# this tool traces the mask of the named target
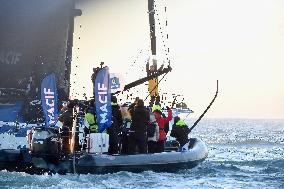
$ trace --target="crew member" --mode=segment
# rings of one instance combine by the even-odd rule
[[[94,104],[93,106],[93,101],[91,101],[86,111],[84,119],[84,139],[83,150],[85,150],[87,146],[87,138],[86,138],[88,134],[93,133],[94,133],[98,132],[98,127],[96,123],[95,115]]]
[[[181,148],[187,143],[189,142],[188,135],[190,131],[188,127],[184,121],[182,120],[177,116],[174,119],[174,123],[172,127],[171,136],[176,138],[176,139],[179,143]]]
[[[72,101],[68,101],[67,107],[64,107],[60,114],[59,113],[58,119],[61,123],[62,121],[61,137],[62,135],[62,151],[66,152],[70,152],[70,147],[69,140],[71,137],[70,130],[72,130],[73,120],[73,109],[75,105],[76,104]]]
[[[147,127],[148,127],[147,129],[148,145],[148,153],[155,153],[157,145],[157,142],[159,138],[159,127],[156,121],[155,115],[151,112],[150,113],[150,121]]]
[[[128,108],[127,104],[123,104],[121,107],[121,112],[123,121],[122,130],[122,136],[120,142],[121,150],[121,154],[128,154],[129,152],[129,146],[128,148],[129,140],[129,134],[131,123],[131,116],[129,110],[128,112]]]
[[[140,153],[147,153],[147,124],[149,123],[150,119],[149,112],[144,106],[144,102],[142,99],[138,99],[136,105],[131,113],[132,123],[130,128],[129,145],[129,153],[131,154],[135,154],[136,152],[136,147],[138,147],[139,154]]]
[[[94,107],[92,103],[92,102],[91,100],[90,104],[87,109],[85,114],[84,121],[84,127],[85,133],[94,133],[98,132],[98,127],[95,120],[95,111]]]
[[[109,135],[109,144],[108,153],[111,154],[118,154],[119,152],[119,145],[118,147],[119,141],[119,136],[118,136],[121,131],[122,127],[122,117],[120,109],[120,107],[117,102],[117,98],[114,96],[111,97],[112,113],[112,123],[110,127],[108,129],[107,127],[107,132]]]
[[[167,108],[168,116],[163,118],[160,105],[157,105],[157,104],[152,107],[152,110],[155,115],[155,117],[159,127],[159,138],[157,142],[157,145],[156,152],[159,153],[164,151],[165,144],[166,138],[166,134],[164,130],[165,124],[169,122],[172,118],[172,111],[169,107],[165,107]]]

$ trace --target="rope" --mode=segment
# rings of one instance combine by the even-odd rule
[[[165,36],[163,32],[161,22],[159,16],[159,10],[157,9],[155,9],[155,14],[156,12],[159,27],[158,28],[160,31],[162,39],[163,46],[165,53],[166,57],[165,57],[169,65],[170,65],[169,50],[169,48],[167,48],[165,42],[169,35],[167,33],[166,36],[167,36],[165,40]],[[166,19],[166,24],[164,25],[168,26],[168,22]],[[166,11],[166,6],[165,8],[165,13]],[[155,6],[156,8],[156,5]]]
[[[138,63],[139,56],[140,58],[141,56],[141,55],[144,50],[145,49],[141,49],[139,52],[139,53],[134,60],[134,62],[130,65],[129,69],[125,72],[126,77],[131,70],[133,66],[134,68],[134,65]]]

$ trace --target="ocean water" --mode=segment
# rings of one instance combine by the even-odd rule
[[[204,119],[199,124],[192,132],[191,136],[196,136],[201,138],[207,143],[209,151],[209,155],[207,159],[198,166],[192,169],[184,170],[174,173],[157,173],[150,171],[140,173],[120,172],[112,174],[96,175],[89,174],[85,175],[73,175],[75,174],[60,175],[56,174],[52,175],[31,175],[23,173],[0,171],[0,188],[82,188],[157,188],[247,188],[275,188],[279,189],[284,188],[284,120],[252,120],[230,119]],[[195,120],[190,120],[191,124]]]

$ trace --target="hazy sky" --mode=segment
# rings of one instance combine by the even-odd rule
[[[160,20],[161,29],[157,28],[159,64],[166,60],[163,45],[170,48],[169,56],[173,71],[167,75],[167,80],[162,82],[160,88],[167,93],[176,93],[183,94],[186,102],[195,111],[194,118],[200,115],[214,96],[217,78],[220,85],[218,98],[206,117],[229,118],[284,118],[284,0],[157,0],[157,26]],[[83,15],[76,19],[76,24],[74,38],[74,50],[72,74],[72,85],[73,97],[75,92],[91,94],[92,88],[90,78],[92,67],[97,67],[102,60],[109,66],[111,72],[118,72],[123,74],[127,83],[146,75],[142,70],[150,54],[149,49],[150,44],[147,7],[147,0],[94,0],[77,6],[83,10]],[[167,19],[169,26],[164,26]],[[169,34],[169,39],[165,39],[166,34]],[[131,66],[135,60],[135,66]]]

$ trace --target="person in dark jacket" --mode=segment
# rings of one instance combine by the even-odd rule
[[[70,131],[72,130],[73,122],[73,109],[75,105],[76,104],[72,101],[69,101],[67,105],[67,107],[63,107],[63,108],[59,114],[58,119],[62,124],[63,125],[61,129],[62,143],[62,151],[67,152],[71,151],[70,150],[69,139],[71,138],[71,134]]]
[[[182,120],[181,120],[178,116],[174,118],[174,123],[172,127],[171,136],[176,138],[176,139],[180,144],[181,149],[187,142],[189,142],[188,136],[189,132],[189,129],[185,122]]]
[[[123,123],[121,114],[120,107],[117,102],[117,98],[114,96],[111,97],[112,111],[112,123],[110,127],[108,129],[107,127],[107,132],[109,135],[109,144],[108,153],[111,154],[118,154],[119,152],[119,138],[118,136],[121,131],[122,127],[122,123]]]
[[[129,153],[131,154],[135,154],[136,152],[136,147],[138,147],[139,154],[140,153],[147,153],[147,126],[150,120],[150,117],[149,112],[144,106],[144,101],[140,99],[139,98],[136,105],[131,113],[132,123],[130,128],[129,145]]]
[[[132,114],[136,105],[137,105],[139,98],[140,97],[136,97],[134,103],[131,104],[128,109],[129,113]]]
[[[127,104],[123,104],[121,107],[121,112],[123,121],[122,132],[120,143],[121,154],[128,154],[129,146],[128,148],[129,140],[129,134],[131,123],[131,116],[129,111],[128,108]]]
[[[75,105],[76,104],[72,101],[68,101],[68,103],[66,107],[62,107],[64,108],[59,112],[58,120],[61,122],[62,122],[63,127],[68,127],[70,131],[72,129],[73,119],[73,109]]]

